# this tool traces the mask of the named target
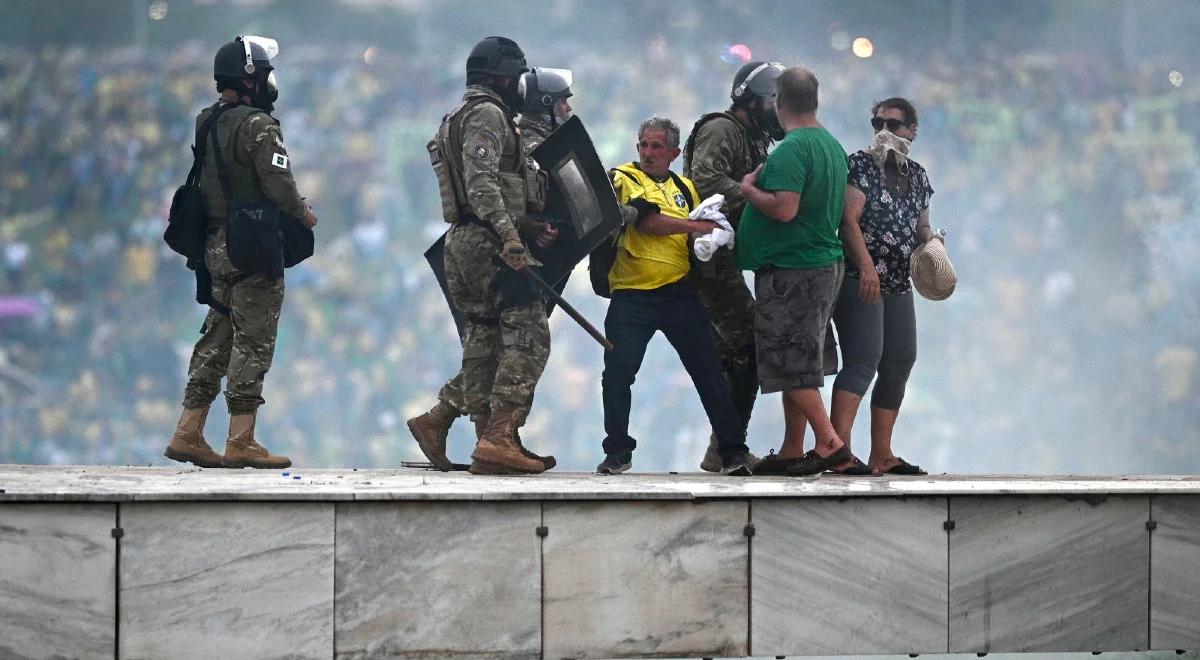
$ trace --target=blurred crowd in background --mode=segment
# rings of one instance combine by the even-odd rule
[[[280,36],[278,113],[300,188],[321,214],[316,257],[287,273],[287,293],[273,368],[267,378],[259,434],[267,445],[309,466],[393,467],[420,456],[403,422],[432,404],[438,387],[459,367],[460,351],[448,309],[421,253],[445,228],[424,144],[461,93],[465,54],[477,38],[499,32],[522,43],[531,64],[574,69],[574,105],[607,166],[633,159],[636,125],[650,114],[669,116],[687,130],[702,113],[726,108],[730,79],[745,58],[807,65],[820,78],[821,119],[850,153],[869,144],[871,102],[898,94],[915,102],[921,127],[911,155],[928,169],[933,186],[932,225],[948,229],[947,245],[959,274],[958,292],[946,302],[917,302],[919,354],[896,435],[896,451],[936,472],[1200,472],[1200,151],[1200,68],[1186,69],[1166,51],[1132,59],[1114,46],[1050,48],[979,28],[957,43],[887,50],[908,34],[875,34],[871,55],[855,45],[854,17],[821,25],[822,40],[794,41],[762,24],[734,35],[748,4],[764,15],[790,11],[791,3],[699,3],[682,23],[639,8],[622,17],[616,5],[594,20],[582,2],[545,3],[550,19],[489,27],[490,3],[456,23],[444,17],[446,7],[471,8],[471,3],[346,3],[358,12],[378,12],[422,45],[332,35],[303,41],[271,33],[270,12],[287,12],[288,3],[250,3],[177,44],[47,43],[36,46],[0,41],[0,463],[167,464],[161,454],[179,413],[187,359],[206,310],[195,304],[192,274],[161,240],[170,195],[186,176],[195,113],[216,99],[210,64],[218,46],[241,32]],[[600,348],[560,312],[551,316],[552,354],[523,437],[535,451],[556,454],[564,469],[589,469],[601,455]],[[710,433],[692,385],[665,341],[656,337],[634,388],[633,434],[641,440],[635,461],[638,470],[696,470]],[[759,399],[748,442],[759,454],[779,442],[783,427],[777,394]],[[565,295],[599,326],[606,308],[577,270]],[[461,461],[470,450],[470,424],[463,419],[452,432],[451,457]],[[226,419],[219,397],[206,436],[220,450]],[[179,2],[169,7],[219,13],[213,2]],[[854,442],[865,452],[868,425],[860,422]]]

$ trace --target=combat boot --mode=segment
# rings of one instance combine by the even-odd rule
[[[176,429],[168,446],[164,452],[165,456],[175,461],[192,463],[200,467],[222,467],[222,456],[216,453],[203,437],[203,430],[210,407],[204,406],[200,408],[184,408]]]
[[[701,469],[706,472],[719,473],[723,467],[723,462],[717,450],[718,443],[715,433],[710,435],[710,442],[700,465]],[[748,461],[752,467],[762,460],[753,454],[748,452],[747,455]]]
[[[232,468],[250,467],[264,469],[279,469],[291,466],[291,460],[287,457],[272,454],[255,440],[254,433],[256,413],[231,415],[228,437],[222,462],[225,467]]]
[[[452,470],[452,463],[446,455],[447,438],[450,427],[459,415],[458,411],[440,400],[429,412],[408,420],[407,425],[415,441],[434,469],[445,472]]]
[[[551,455],[539,455],[524,447],[519,432],[519,427],[513,431],[513,438],[517,445],[525,456],[540,461],[543,465],[545,470],[549,470],[555,467],[557,463],[555,457]],[[475,422],[476,438],[482,437],[485,424],[481,422]]]
[[[472,474],[537,474],[545,471],[544,462],[526,455],[514,438],[521,411],[513,409],[493,411],[479,438],[472,456],[473,461],[469,469]]]

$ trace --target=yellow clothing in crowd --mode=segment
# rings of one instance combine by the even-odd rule
[[[619,240],[617,255],[609,276],[610,290],[623,289],[652,290],[678,281],[686,276],[690,268],[687,233],[659,236],[643,233],[632,224],[624,228]],[[643,198],[658,205],[662,215],[687,219],[690,211],[689,196],[693,203],[699,199],[694,183],[685,177],[670,177],[664,182],[657,182],[642,170],[635,161],[615,168],[613,185],[620,203],[624,204],[635,198]],[[680,190],[675,180],[682,181],[688,190]]]

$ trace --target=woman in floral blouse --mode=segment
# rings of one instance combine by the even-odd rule
[[[832,398],[831,420],[839,437],[848,444],[860,402],[874,379],[871,403],[871,453],[866,467],[857,458],[837,471],[847,474],[887,473],[909,475],[926,473],[892,453],[892,434],[916,354],[916,328],[909,262],[910,253],[921,243],[937,238],[929,226],[929,202],[933,192],[923,167],[907,155],[917,132],[917,113],[909,100],[891,97],[874,105],[871,122],[876,134],[869,148],[850,155],[841,235],[848,261],[833,319],[842,348],[844,367],[835,380]]]

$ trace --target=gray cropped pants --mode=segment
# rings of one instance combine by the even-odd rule
[[[843,280],[833,315],[833,320],[842,349],[843,367],[832,386],[862,397],[875,379],[870,406],[890,410],[899,410],[904,396],[907,381],[916,359],[916,335],[913,290],[903,294],[881,293],[879,301],[869,304],[862,301],[858,291],[860,283],[859,278],[847,276]]]

